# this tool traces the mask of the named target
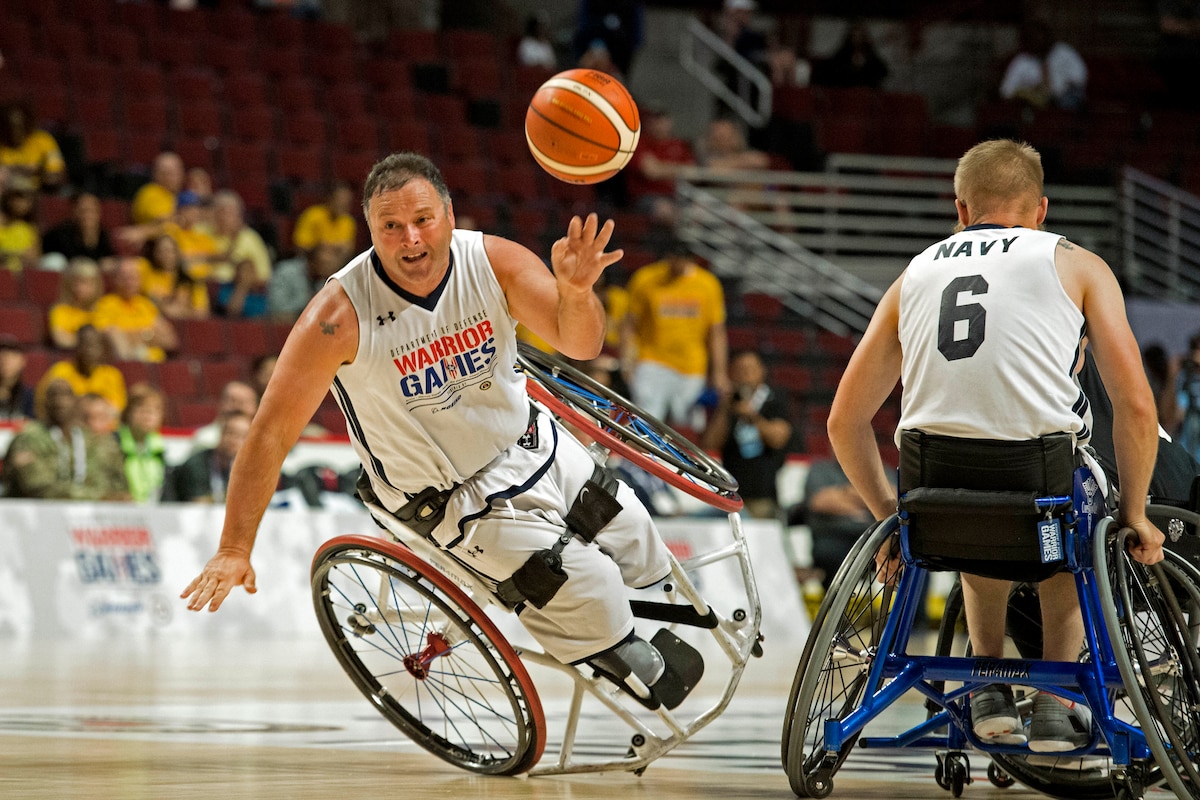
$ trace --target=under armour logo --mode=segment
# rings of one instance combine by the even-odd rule
[[[377,316],[378,324],[379,326],[383,326],[387,321],[396,321],[394,311],[387,311],[387,317],[381,316]]]
[[[477,545],[474,545],[466,551],[467,555],[474,557],[482,556],[484,552],[483,548]]]

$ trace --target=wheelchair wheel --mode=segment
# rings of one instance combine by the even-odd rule
[[[835,753],[827,752],[824,741],[824,721],[843,718],[857,709],[868,687],[868,672],[876,652],[895,588],[878,582],[874,556],[882,543],[898,529],[895,518],[875,526],[860,538],[834,578],[809,635],[789,697],[783,732],[783,764],[794,792],[800,796],[822,798],[832,791],[832,778],[859,737],[853,736]]]
[[[719,463],[700,448],[662,422],[644,412],[630,401],[555,356],[521,342],[519,346],[519,364],[529,379],[527,389],[530,396],[542,403],[561,419],[578,428],[623,458],[681,490],[722,511],[736,512],[744,505],[737,493],[737,482]]]
[[[544,748],[546,725],[537,692],[517,653],[479,607],[446,576],[401,545],[365,536],[344,536],[325,543],[314,557],[311,573],[314,606],[324,635],[349,677],[385,718],[431,753],[456,766],[476,773],[509,775],[529,770],[538,760]]]
[[[1105,621],[1112,638],[1114,653],[1129,698],[1164,780],[1179,797],[1200,798],[1200,710],[1200,656],[1197,652],[1196,623],[1200,599],[1200,590],[1190,576],[1172,558],[1150,568],[1132,560],[1126,549],[1126,532],[1107,527],[1105,543],[1096,547],[1096,572],[1100,593],[1113,602],[1104,604]]]

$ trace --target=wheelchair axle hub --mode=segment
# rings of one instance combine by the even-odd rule
[[[428,634],[426,647],[419,652],[405,656],[403,662],[406,669],[409,673],[419,680],[423,680],[428,677],[430,664],[438,657],[450,652],[452,648],[450,643],[442,633],[433,632]]]

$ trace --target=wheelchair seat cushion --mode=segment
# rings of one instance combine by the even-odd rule
[[[1072,435],[1056,434],[1029,441],[980,440],[930,435],[919,431],[905,431],[901,436],[900,509],[909,553],[919,565],[932,570],[952,570],[1011,580],[1042,581],[1062,569],[1065,562],[1060,558],[1044,563],[1043,540],[1038,527],[1048,514],[1038,509],[1034,501],[1041,496],[1071,496],[1076,462]],[[1050,510],[1050,517],[1061,520],[1070,509],[1070,502]]]

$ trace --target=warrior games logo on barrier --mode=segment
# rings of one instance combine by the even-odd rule
[[[154,538],[146,521],[136,514],[111,516],[102,513],[69,515],[68,533],[75,570],[82,596],[77,597],[92,619],[123,619],[127,622],[137,618],[153,625],[165,622],[162,600],[158,596],[162,581],[162,571]]]

